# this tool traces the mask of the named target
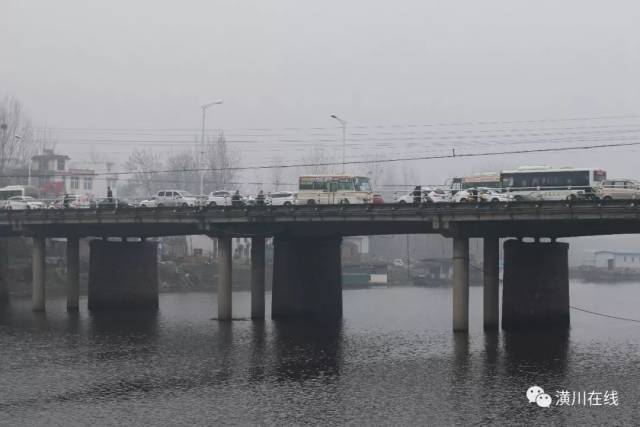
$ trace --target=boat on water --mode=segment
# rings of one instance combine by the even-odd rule
[[[342,281],[343,289],[361,289],[368,288],[379,285],[386,285],[388,282],[388,268],[387,264],[379,263],[381,264],[344,264],[342,267]]]
[[[444,287],[451,286],[453,279],[453,261],[449,258],[430,258],[418,261],[412,268],[410,274],[411,280],[415,286],[428,287]],[[482,269],[470,263],[469,276],[470,285],[482,285]]]

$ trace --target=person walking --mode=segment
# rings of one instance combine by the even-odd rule
[[[238,189],[236,191],[232,196],[232,200],[231,198],[232,204],[232,206],[240,206],[241,204],[241,197]]]
[[[107,197],[108,203],[112,203],[113,197],[113,193],[109,185],[107,188]]]
[[[256,204],[259,206],[264,206],[265,204],[265,196],[262,189],[258,193],[256,200]]]
[[[413,200],[414,204],[418,205],[419,204],[422,202],[422,194],[421,185],[420,187],[419,185],[415,187],[413,191]]]

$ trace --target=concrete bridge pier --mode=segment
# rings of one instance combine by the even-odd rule
[[[232,241],[231,237],[224,236],[217,238],[218,244],[218,288],[217,292],[218,310],[218,320],[232,320]]]
[[[454,332],[467,332],[469,320],[469,239],[465,237],[460,237],[456,236],[453,242],[453,328]]]
[[[279,236],[274,239],[274,253],[272,307],[272,319],[295,318],[339,319],[342,317],[342,282],[341,259],[341,237],[301,237]]]
[[[45,238],[38,236],[33,237],[32,256],[32,307],[33,311],[45,311]]]
[[[568,327],[570,322],[569,303],[568,256],[569,243],[556,242],[525,242],[517,240],[508,240],[504,244],[503,310],[502,315],[502,329],[509,330],[531,328]]]
[[[157,242],[137,242],[98,240],[91,240],[90,245],[90,262],[88,296],[88,306],[90,310],[130,308],[158,309],[158,301]]]
[[[8,249],[9,245],[7,239],[0,239],[0,304],[9,301],[9,280],[8,275],[9,271],[8,266],[9,263],[8,258]]]
[[[79,238],[75,236],[67,237],[66,249],[67,267],[67,311],[78,311],[79,307]]]
[[[264,319],[265,315],[265,237],[253,237],[251,245],[251,319]]]
[[[483,296],[483,325],[485,330],[497,330],[499,326],[499,238],[495,237],[485,237],[483,240],[483,279],[484,283]]]

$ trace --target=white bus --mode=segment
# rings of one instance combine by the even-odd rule
[[[371,187],[369,178],[360,176],[350,175],[307,175],[299,177],[299,190],[297,194],[297,204],[352,204],[373,203],[373,193]]]
[[[577,168],[567,167],[555,168],[548,166],[524,166],[514,170],[502,171],[500,175],[501,185],[515,200],[564,200],[587,199],[593,198],[594,194],[593,189],[606,179],[606,172],[600,169],[592,168]]]
[[[18,185],[12,185],[0,188],[0,201],[5,201],[12,197],[16,196],[20,196],[24,197],[27,196],[35,198],[38,198],[39,196],[38,190],[34,187],[30,186]]]

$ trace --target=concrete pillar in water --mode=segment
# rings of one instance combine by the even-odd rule
[[[252,319],[264,319],[265,315],[265,237],[253,237],[251,245],[251,315]]]
[[[454,237],[453,246],[453,331],[457,332],[468,332],[469,306],[469,240],[465,237]]]
[[[79,238],[74,236],[75,237],[67,237],[66,253],[67,263],[67,311],[78,311],[79,307]]]
[[[7,239],[0,239],[0,303],[7,302],[9,299],[9,280],[8,275],[9,271],[8,266],[8,249],[9,245]]]
[[[483,239],[483,274],[484,278],[483,301],[483,322],[485,330],[494,330],[498,328],[499,324],[499,238],[495,237],[488,237]]]
[[[218,289],[217,293],[218,309],[218,320],[232,320],[232,241],[230,237],[218,237]]]
[[[33,238],[32,259],[32,307],[33,311],[45,311],[45,238],[37,236]]]
[[[272,319],[291,318],[307,318],[340,319],[342,315],[341,237],[314,237],[302,238],[281,236],[274,239],[274,255],[272,305]]]
[[[517,240],[509,240],[504,243],[503,309],[502,314],[502,328],[508,330],[530,328],[568,327],[570,322],[569,305],[568,250],[570,244],[555,242],[524,242]]]
[[[90,262],[88,296],[88,306],[90,310],[129,308],[144,308],[157,309],[158,301],[157,242],[122,242],[102,240],[91,240],[90,245]]]

